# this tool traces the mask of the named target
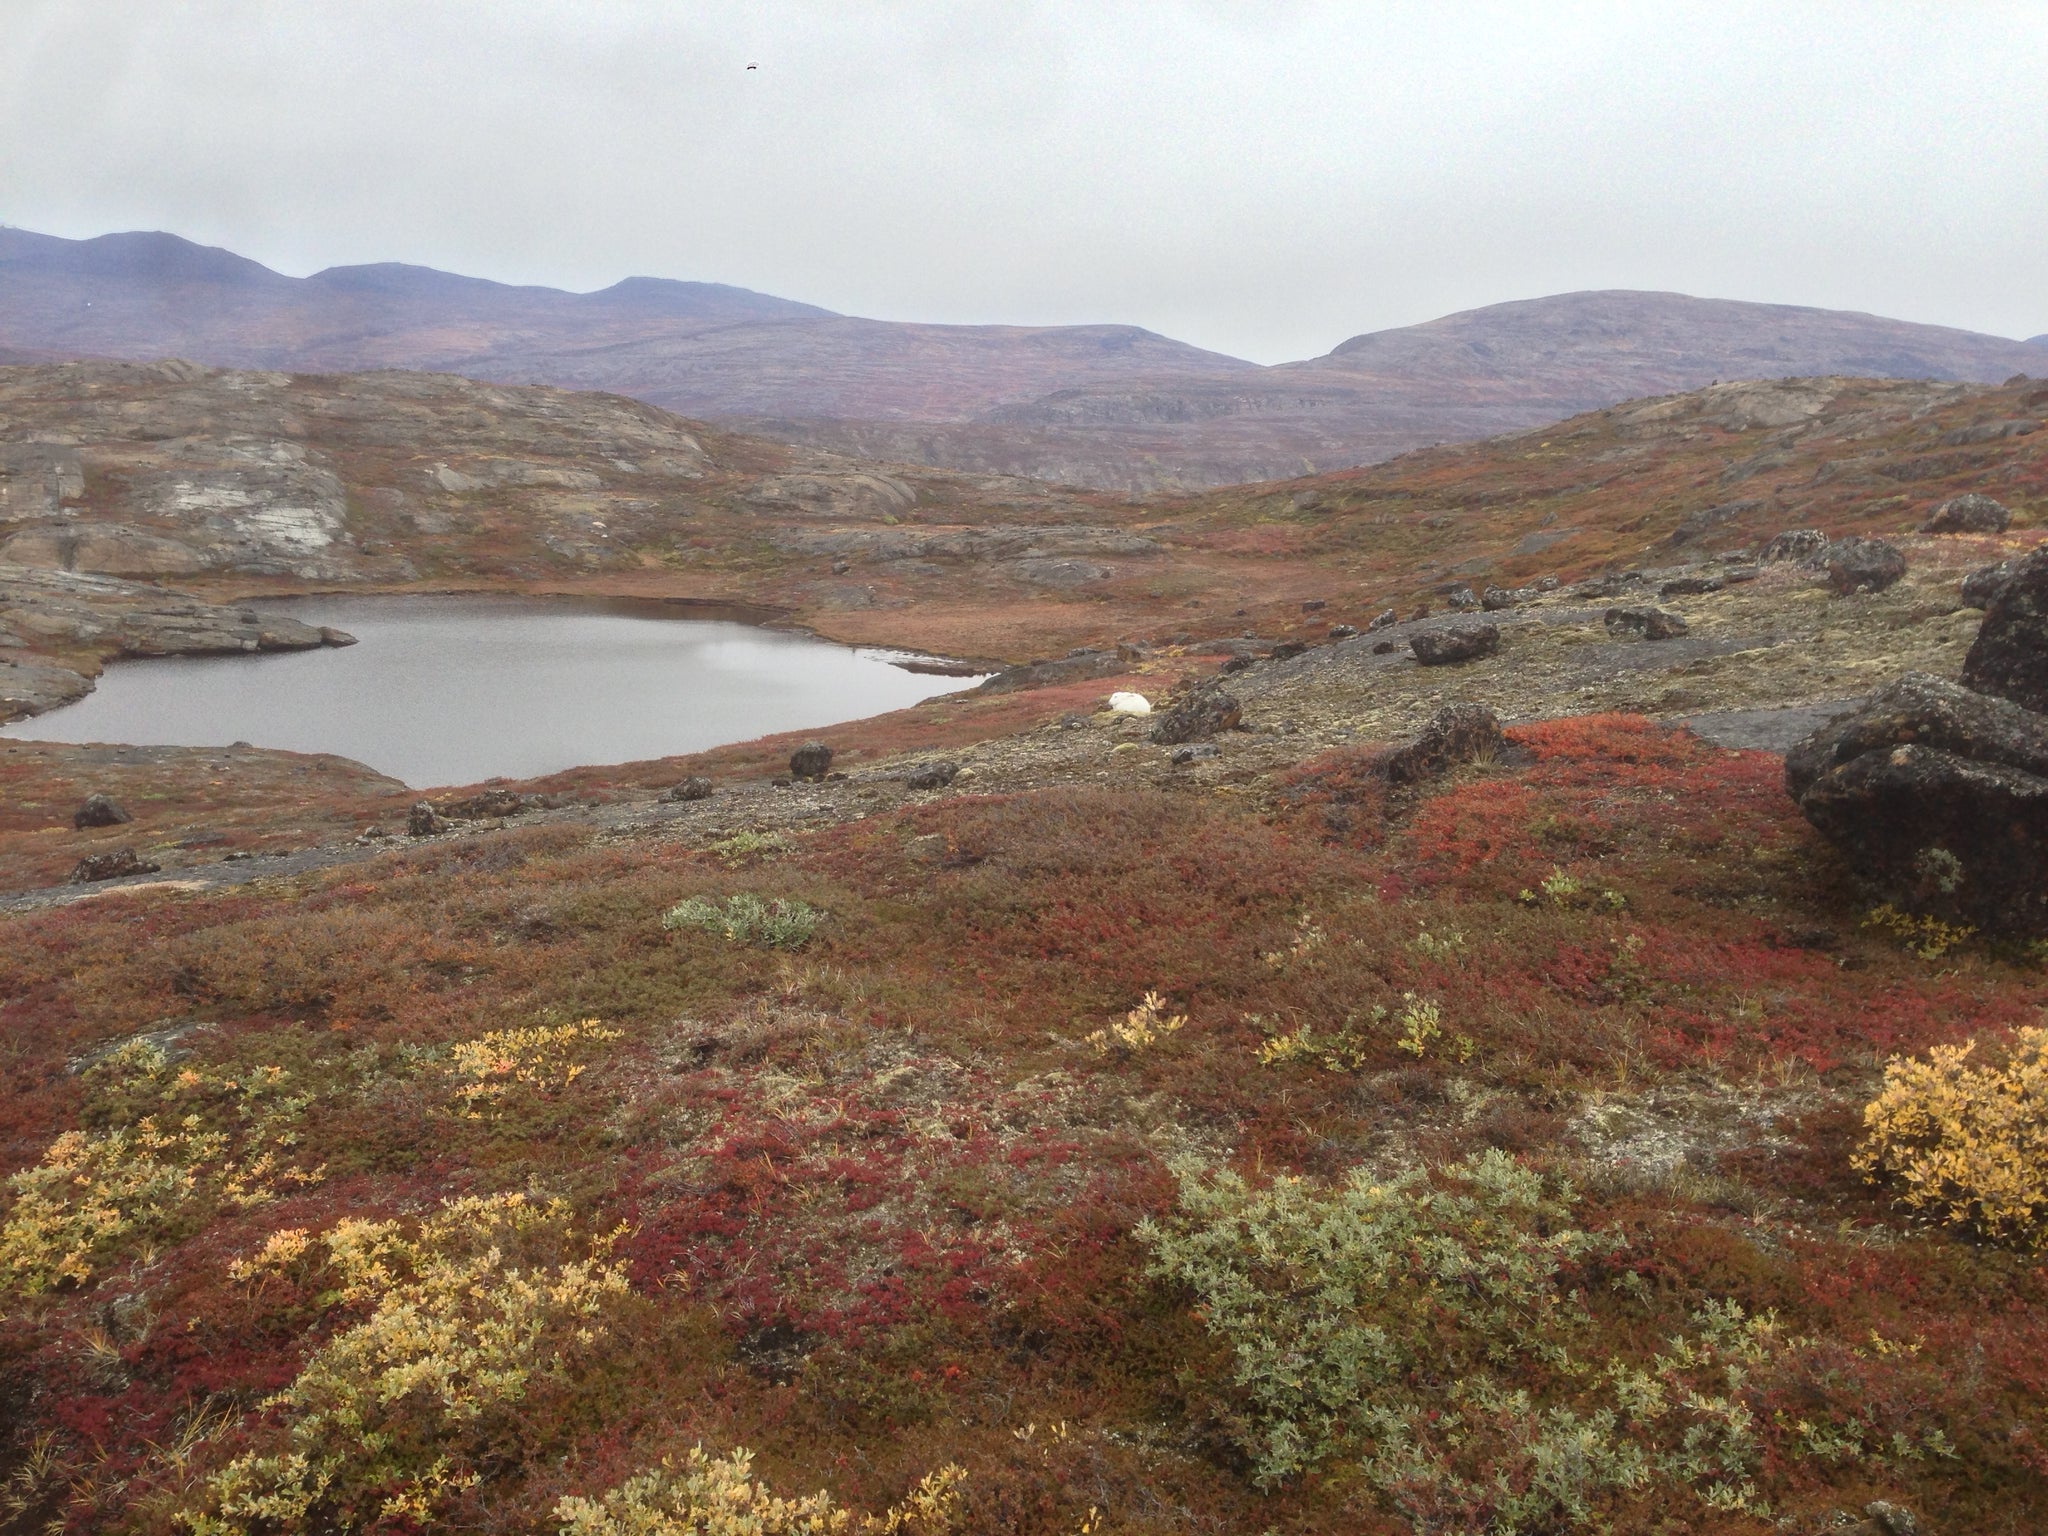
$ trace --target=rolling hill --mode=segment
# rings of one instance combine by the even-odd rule
[[[610,391],[760,435],[864,457],[1018,475],[1115,490],[1192,489],[1339,469],[1383,460],[1421,445],[1484,438],[1633,398],[1743,378],[1843,375],[1996,382],[2019,373],[2048,373],[2048,345],[1845,312],[1627,291],[1568,294],[1501,304],[1351,338],[1320,358],[1263,368],[1128,326],[950,326],[860,319],[730,286],[636,277],[591,294],[512,286],[397,263],[333,268],[300,280],[167,234],[115,234],[81,242],[0,229],[0,347],[20,356],[182,357],[217,366],[323,372],[400,368],[454,372],[482,380]]]

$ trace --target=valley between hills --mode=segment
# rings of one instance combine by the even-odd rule
[[[309,591],[597,593],[740,605],[766,620],[987,666],[987,684],[875,719],[678,758],[417,792],[350,760],[262,750],[0,742],[0,1473],[12,1528],[151,1532],[668,1530],[645,1502],[685,1484],[785,1530],[1077,1532],[2024,1532],[2048,1498],[2038,1016],[2048,997],[2032,875],[1983,897],[2037,846],[2038,708],[1984,672],[1984,634],[2029,633],[2020,595],[2048,526],[2048,385],[1821,376],[1693,387],[1327,474],[1187,491],[1103,491],[757,437],[618,396],[401,371],[318,374],[91,360],[0,368],[0,708],[31,717],[143,656],[336,643],[241,614],[250,598]],[[1873,790],[1960,808],[1909,870],[1855,827],[1849,776],[1947,753],[1940,771]],[[1906,1154],[2014,1146],[1988,1191]],[[1967,1119],[1975,1090],[2022,1106],[1995,1132]]]

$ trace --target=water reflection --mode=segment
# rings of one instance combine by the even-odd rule
[[[251,604],[259,609],[350,631],[361,641],[352,648],[253,656],[155,659],[112,664],[87,699],[0,730],[0,735],[41,740],[213,746],[241,739],[259,746],[348,755],[415,786],[468,783],[495,775],[528,777],[574,766],[658,757],[868,716],[972,685],[974,680],[915,674],[890,664],[889,653],[857,650],[731,621],[676,618],[659,603],[516,597],[308,597]]]

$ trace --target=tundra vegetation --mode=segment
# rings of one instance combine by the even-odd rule
[[[1777,755],[1721,748],[1640,706],[1561,705],[1537,637],[1508,632],[1496,705],[1536,701],[1479,760],[1398,785],[1384,771],[1390,704],[1342,704],[1352,733],[1264,730],[1308,684],[1245,682],[1247,745],[1185,766],[1111,722],[1063,727],[1118,679],[956,702],[830,733],[846,782],[771,788],[790,741],[519,786],[602,802],[599,809],[477,826],[248,881],[22,897],[0,916],[0,1516],[14,1529],[89,1532],[842,1532],[1815,1533],[1854,1530],[1879,1500],[1934,1531],[2024,1532],[2048,1503],[2041,946],[1884,910],[1796,809]],[[6,752],[0,866],[22,891],[111,836],[168,846],[227,815],[233,852],[304,843],[418,798],[337,770],[329,783],[266,754],[108,763],[30,745]],[[1187,524],[1258,562],[1317,540],[1370,562],[1395,469],[1218,497]],[[1510,493],[1578,501],[1596,565],[1626,545],[1613,412],[1590,443],[1487,445],[1506,540],[1540,519]],[[1847,675],[1904,647],[1959,661],[1953,608],[1917,573],[1884,594],[1812,598],[1842,635],[1799,652]],[[2048,511],[2048,470],[2008,443],[1941,450],[1930,496],[1992,484],[2029,519]],[[1659,470],[1705,499],[1777,429],[1703,426],[1678,406],[1686,438]],[[1750,605],[1810,600],[1769,580],[1680,598],[1704,634]],[[861,777],[943,747],[975,768],[934,793]],[[67,825],[88,765],[137,821],[97,831]],[[1766,652],[1686,686],[1789,690]],[[1403,470],[1417,501],[1473,468],[1445,450]],[[719,797],[681,808],[654,799],[684,773],[719,776]],[[1413,714],[1407,672],[1373,685]]]

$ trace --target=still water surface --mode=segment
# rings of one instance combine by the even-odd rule
[[[497,775],[524,778],[572,767],[681,754],[768,734],[858,719],[973,685],[974,680],[911,673],[889,662],[900,653],[853,649],[735,622],[679,618],[659,603],[494,596],[305,598],[252,603],[257,609],[351,632],[361,643],[351,648],[245,656],[154,659],[113,664],[85,700],[0,729],[0,736],[57,741],[214,746],[242,740],[257,746],[347,755],[414,786],[469,783]]]

